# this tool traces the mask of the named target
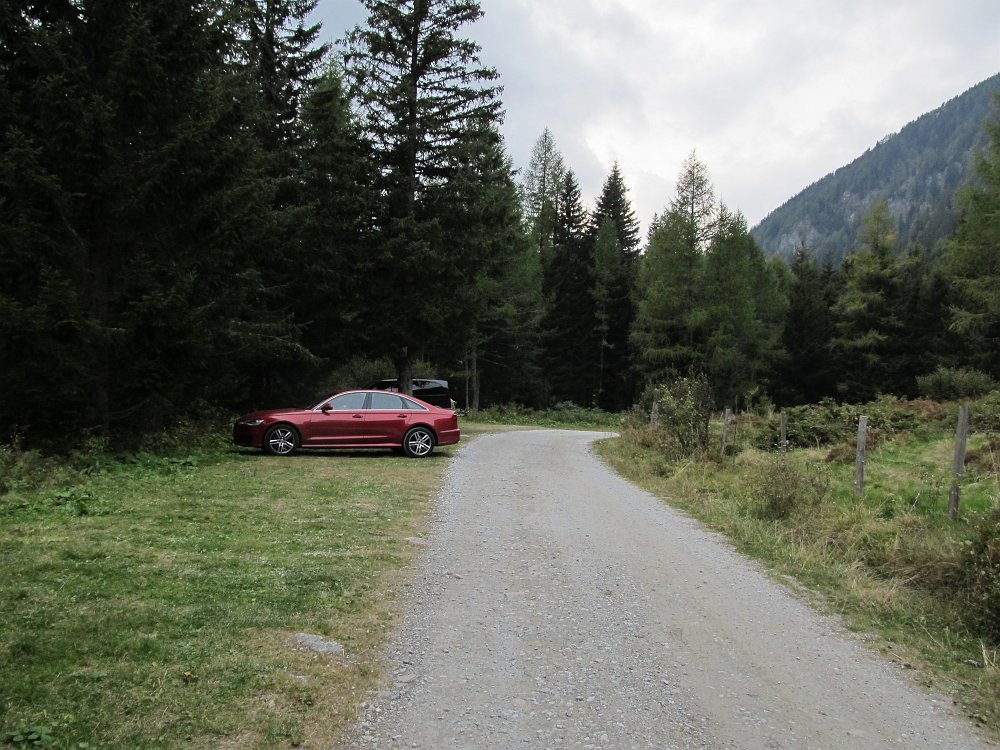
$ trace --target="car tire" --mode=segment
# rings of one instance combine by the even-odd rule
[[[418,426],[410,429],[404,436],[403,440],[402,449],[407,456],[413,458],[418,458],[430,455],[434,448],[435,440],[433,432],[429,429],[425,427]]]
[[[266,453],[277,456],[290,456],[298,449],[300,441],[297,431],[289,425],[274,425],[266,431],[263,441],[263,448]]]

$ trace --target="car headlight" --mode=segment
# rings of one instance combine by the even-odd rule
[[[239,420],[238,424],[251,427],[255,427],[263,424],[264,420],[262,419],[250,419],[246,420]]]

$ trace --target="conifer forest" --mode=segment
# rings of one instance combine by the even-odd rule
[[[190,415],[310,402],[361,377],[443,377],[463,408],[515,403],[538,408],[567,402],[617,413],[630,408],[650,384],[693,373],[706,377],[716,406],[798,405],[826,398],[858,403],[882,394],[915,397],[930,385],[1000,381],[1000,120],[995,109],[982,125],[986,136],[967,180],[954,194],[957,228],[935,246],[900,245],[890,206],[878,198],[865,207],[857,235],[822,257],[803,244],[789,259],[765,253],[738,208],[717,201],[708,166],[692,150],[658,216],[637,218],[622,171],[613,165],[593,206],[585,204],[577,178],[549,129],[540,133],[528,164],[515,166],[499,133],[504,112],[501,72],[484,65],[466,30],[483,13],[475,0],[363,1],[369,19],[334,46],[319,43],[321,28],[309,20],[317,0],[198,1],[0,0],[0,439],[52,445],[94,436],[117,441],[157,432]]]

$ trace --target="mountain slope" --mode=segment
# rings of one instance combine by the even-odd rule
[[[916,245],[931,249],[950,235],[958,218],[952,203],[955,192],[969,174],[971,153],[986,144],[982,123],[996,111],[995,95],[1000,93],[1000,73],[975,86],[883,140],[848,165],[814,183],[767,216],[751,232],[767,254],[789,257],[802,245],[817,257],[838,261],[855,246],[860,219],[877,198],[885,197],[898,227],[897,251]]]

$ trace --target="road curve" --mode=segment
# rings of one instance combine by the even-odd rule
[[[552,748],[633,749],[702,748],[856,750],[976,750],[993,746],[948,711],[948,702],[911,686],[897,668],[870,654],[831,619],[819,616],[710,533],[613,474],[592,455],[588,445],[602,434],[567,431],[528,431],[484,435],[465,445],[453,460],[412,585],[408,612],[388,653],[388,684],[368,702],[342,746],[346,750],[385,748],[469,749]]]

